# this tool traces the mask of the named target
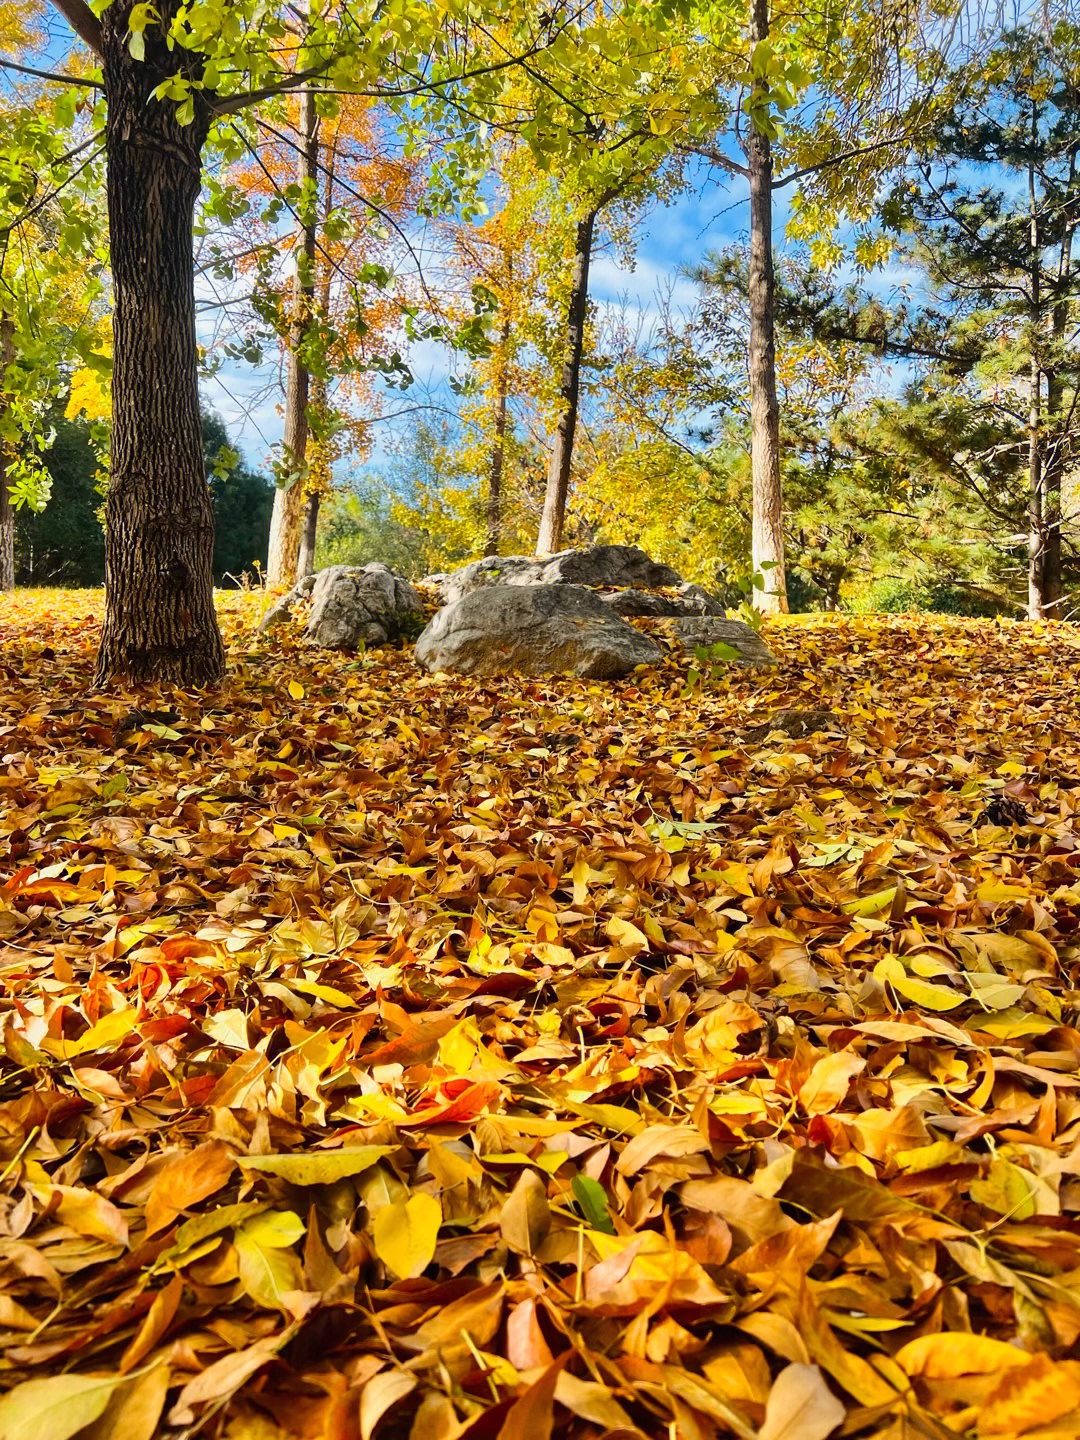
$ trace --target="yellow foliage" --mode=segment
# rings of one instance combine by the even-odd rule
[[[109,387],[99,372],[89,367],[81,367],[73,374],[65,416],[68,420],[82,416],[91,421],[111,418],[111,396]]]

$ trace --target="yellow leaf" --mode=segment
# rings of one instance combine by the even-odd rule
[[[69,1040],[46,1038],[41,1041],[41,1049],[63,1060],[95,1051],[113,1048],[134,1029],[139,1015],[134,1007],[107,1014],[76,1040]]]
[[[650,949],[650,943],[646,935],[634,925],[615,916],[606,925],[606,933],[610,939],[632,957]]]
[[[1026,901],[1031,897],[1028,889],[1021,885],[1011,884],[998,880],[988,880],[980,884],[975,894],[979,900],[991,903],[1002,903],[1012,901]]]
[[[888,983],[899,994],[921,1008],[937,1011],[950,1010],[964,1003],[966,997],[944,987],[933,985],[909,976],[900,961],[894,957],[886,957],[875,966],[874,977],[883,983]]]
[[[990,1337],[962,1332],[945,1332],[918,1337],[904,1345],[893,1358],[909,1376],[922,1375],[929,1379],[953,1379],[963,1375],[984,1374],[1028,1364],[1032,1356],[1017,1347]]]
[[[1035,1354],[1025,1366],[1009,1370],[981,1409],[977,1422],[978,1435],[989,1436],[1020,1434],[1046,1425],[1080,1407],[1080,1364],[1074,1361],[1056,1363],[1044,1354]]]
[[[837,1108],[846,1097],[853,1078],[865,1068],[866,1060],[848,1047],[819,1059],[798,1091],[799,1099],[805,1111],[811,1115],[825,1114]]]
[[[870,895],[861,897],[843,904],[841,908],[845,913],[857,916],[866,916],[873,915],[891,906],[897,892],[897,886],[892,886]]]
[[[72,1374],[58,1374],[46,1378],[30,1380],[18,1385],[0,1400],[0,1440],[66,1440],[98,1419],[105,1409],[115,1388],[126,1382],[122,1376],[91,1376]]]
[[[292,1184],[303,1186],[322,1184],[332,1184],[341,1179],[362,1173],[398,1147],[391,1146],[367,1145],[357,1147],[326,1151],[237,1157],[238,1162],[245,1170],[254,1170],[277,1176]]]
[[[290,679],[287,686],[289,695],[295,700],[302,700],[305,696],[305,689],[303,685],[294,679]]]
[[[442,1208],[439,1201],[426,1192],[417,1192],[408,1198],[385,1206],[376,1213],[372,1226],[375,1253],[397,1278],[417,1278],[432,1261],[442,1219]]]
[[[303,1287],[303,1274],[299,1258],[291,1247],[304,1233],[304,1225],[293,1212],[265,1212],[254,1217],[235,1231],[234,1240],[238,1259],[240,1280],[247,1292],[259,1305],[288,1311],[290,1307],[286,1297]]]
[[[1017,1220],[1029,1219],[1037,1213],[1037,1207],[1034,1189],[1024,1171],[1007,1159],[998,1156],[991,1162],[986,1177],[972,1182],[969,1192],[973,1200],[1002,1215]]]

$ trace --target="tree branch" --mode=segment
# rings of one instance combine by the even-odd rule
[[[99,90],[103,88],[99,82],[84,78],[65,75],[37,69],[16,63],[0,56],[0,69],[16,72],[55,83],[73,85],[86,88]]]
[[[749,170],[736,162],[714,147],[699,143],[694,144],[682,143],[675,147],[685,154],[696,155],[725,170],[729,173],[745,178],[749,178]]]
[[[795,171],[774,180],[773,189],[779,189],[808,176],[836,166],[852,159],[904,142],[910,143],[917,131],[895,134],[878,141],[846,151]]]
[[[101,24],[84,0],[51,0],[54,6],[69,24],[72,29],[99,58],[103,58],[103,41]]]

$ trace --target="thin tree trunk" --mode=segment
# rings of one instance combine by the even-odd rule
[[[743,146],[746,155],[750,195],[749,313],[749,375],[751,410],[752,492],[752,562],[754,573],[762,577],[763,587],[753,589],[754,605],[764,613],[786,613],[788,609],[784,558],[783,501],[780,461],[779,407],[777,395],[775,348],[775,282],[772,233],[773,162],[770,139],[748,120]],[[769,34],[769,0],[752,0],[750,35],[752,45],[767,39]]]
[[[499,364],[494,413],[494,431],[489,463],[487,506],[487,535],[486,554],[498,555],[500,550],[502,522],[502,485],[505,463],[505,441],[507,422],[509,376],[509,358],[507,353],[510,333],[510,314],[505,310],[499,338]]]
[[[146,29],[146,60],[134,64],[127,48],[129,0],[115,0],[102,17],[111,267],[114,291],[111,472],[106,504],[106,608],[95,681],[101,686],[113,677],[195,686],[216,682],[224,671],[224,652],[214,610],[212,571],[214,529],[199,408],[192,241],[194,208],[201,184],[201,149],[209,126],[199,95],[192,124],[177,124],[175,102],[154,100],[152,90],[176,69],[177,61],[163,40],[174,6],[160,3],[161,22]]]
[[[10,496],[8,470],[11,457],[6,447],[0,451],[0,592],[13,591],[15,583],[14,549],[15,527],[14,509]],[[10,317],[4,314],[0,319],[0,381],[14,358],[14,326]],[[5,397],[0,403],[6,410],[7,402]]]
[[[1033,161],[1029,166],[1029,235],[1030,287],[1029,336],[1030,354],[1029,369],[1028,458],[1029,486],[1028,521],[1028,620],[1039,620],[1045,616],[1045,538],[1044,475],[1042,443],[1041,375],[1039,349],[1041,314],[1041,259],[1039,249],[1038,200],[1035,166]],[[1033,101],[1031,122],[1032,140],[1037,138],[1037,108]]]
[[[309,329],[313,308],[318,215],[318,121],[313,90],[305,89],[300,96],[300,142],[297,166],[297,181],[301,194],[297,209],[302,224],[292,294],[293,315],[286,359],[285,415],[283,437],[283,464],[291,478],[286,487],[279,486],[275,496],[270,535],[267,576],[270,586],[290,586],[296,584],[306,505],[306,467],[310,373],[302,352]]]
[[[315,491],[308,496],[304,517],[303,531],[300,545],[297,575],[300,580],[313,572],[319,514],[321,501],[321,492]]]
[[[1046,367],[1046,424],[1048,443],[1044,460],[1044,548],[1042,586],[1044,607],[1055,618],[1060,618],[1063,593],[1062,558],[1063,493],[1066,463],[1065,422],[1066,388],[1060,367],[1065,359],[1070,312],[1073,227],[1066,225],[1060,247],[1056,297],[1051,316],[1051,355]],[[1074,150],[1070,158],[1069,189],[1075,183],[1077,154]]]
[[[592,245],[598,206],[578,222],[568,311],[564,361],[560,387],[560,414],[548,470],[544,504],[536,549],[538,555],[558,551],[562,542],[579,402],[580,380]]]

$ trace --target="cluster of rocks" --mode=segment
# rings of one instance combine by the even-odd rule
[[[658,664],[664,652],[654,638],[629,622],[631,618],[658,619],[675,642],[689,652],[720,645],[732,663],[761,668],[776,665],[772,654],[751,627],[727,617],[718,599],[633,546],[597,546],[543,557],[486,557],[450,574],[430,576],[419,583],[438,599],[441,607],[416,640],[416,657],[427,669],[484,676],[512,671],[530,675],[572,674],[586,678],[611,679],[626,675],[639,665]],[[420,596],[409,583],[379,563],[361,567],[335,566],[307,578],[268,611],[260,628],[267,630],[287,619],[298,600],[311,598],[304,635],[312,644],[345,650],[384,644],[416,633],[424,613]]]

